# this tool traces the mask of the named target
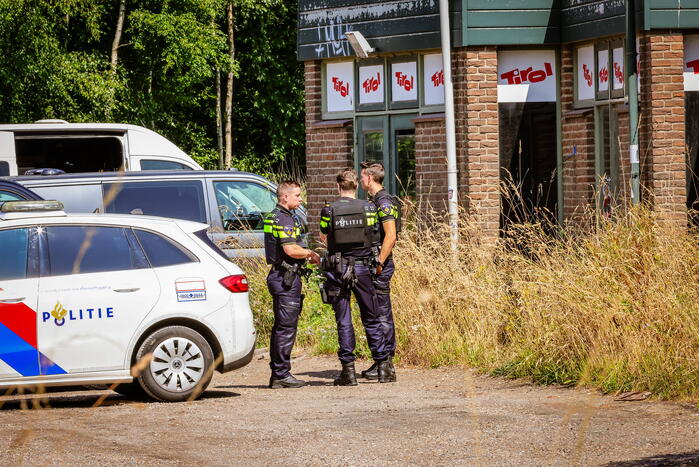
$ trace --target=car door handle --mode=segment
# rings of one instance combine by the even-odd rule
[[[140,290],[140,288],[125,288],[123,289],[113,289],[114,292],[123,293],[131,293]]]
[[[18,297],[20,298],[6,299],[0,299],[0,303],[16,303],[24,301],[27,298],[25,297]]]

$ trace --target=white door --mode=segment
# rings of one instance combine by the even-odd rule
[[[26,228],[0,229],[0,303],[0,379],[7,379],[36,376],[41,374],[37,347],[36,314],[38,281],[37,277],[35,229]]]
[[[60,361],[63,369],[70,373],[98,371],[125,370],[130,361],[126,351],[136,329],[152,309],[160,294],[160,285],[130,229],[118,227],[96,226],[46,226],[41,241],[48,264],[43,270],[39,285],[39,315],[38,332],[42,352],[54,361]]]

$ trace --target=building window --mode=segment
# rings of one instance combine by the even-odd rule
[[[684,35],[684,60],[685,120],[686,155],[687,167],[686,171],[687,185],[687,204],[690,220],[693,225],[699,226],[699,109],[699,35]]]

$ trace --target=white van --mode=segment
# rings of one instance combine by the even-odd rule
[[[28,170],[47,168],[59,169],[67,173],[80,172],[102,172],[119,171],[122,167],[127,171],[154,170],[203,170],[194,160],[171,142],[162,136],[150,130],[136,125],[105,123],[70,123],[60,120],[41,120],[31,124],[0,124],[0,175],[24,175]]]

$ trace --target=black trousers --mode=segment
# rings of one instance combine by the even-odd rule
[[[298,321],[303,302],[301,280],[299,276],[295,276],[293,283],[290,287],[285,287],[283,283],[284,272],[272,268],[267,277],[267,283],[268,289],[273,298],[274,324],[271,332],[270,347],[270,366],[273,379],[283,379],[290,375],[291,365],[291,353],[296,337]]]
[[[353,362],[356,358],[354,352],[356,345],[355,334],[352,322],[350,302],[350,291],[354,294],[359,306],[361,319],[365,329],[368,344],[374,359],[378,361],[384,361],[389,355],[385,345],[384,331],[381,323],[379,306],[376,292],[369,268],[362,264],[355,264],[355,272],[357,280],[353,288],[348,288],[341,278],[342,274],[335,272],[326,272],[326,289],[332,297],[332,304],[335,316],[338,332],[339,349],[338,354],[341,363]]]
[[[374,280],[380,312],[380,319],[386,342],[386,348],[390,356],[394,356],[396,347],[395,327],[394,323],[390,293],[390,282],[395,270],[395,266],[391,255],[385,263],[381,273]]]

